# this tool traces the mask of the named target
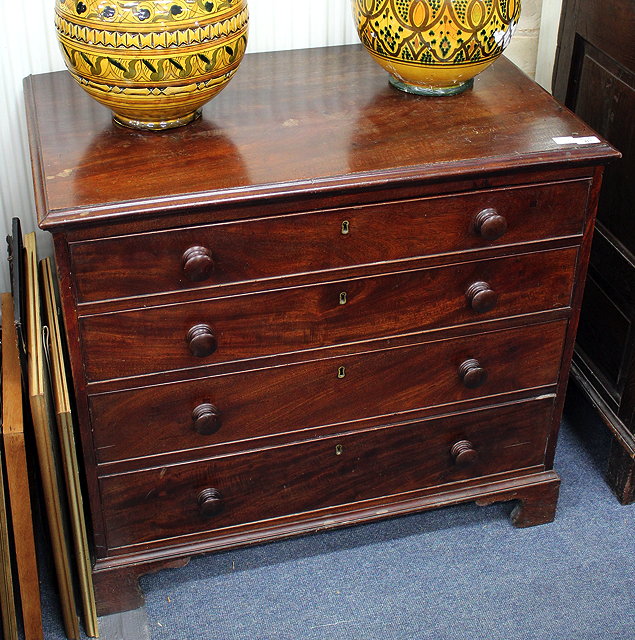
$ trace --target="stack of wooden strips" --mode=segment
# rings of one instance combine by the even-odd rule
[[[80,600],[87,636],[98,637],[98,629],[80,479],[62,337],[52,269],[49,259],[38,264],[35,234],[26,235],[22,246],[19,222],[14,221],[11,252],[13,298],[9,293],[2,295],[3,336],[3,436],[7,477],[6,506],[2,499],[4,483],[0,482],[0,552],[4,569],[0,572],[0,599],[5,639],[18,639],[18,623],[14,593],[15,581],[22,608],[22,622],[25,640],[43,639],[38,578],[31,510],[31,494],[40,495],[45,509],[65,632],[69,640],[80,639],[78,604]],[[25,454],[25,424],[27,439],[31,428],[36,450],[40,486],[33,486],[34,469],[27,467],[36,461]],[[28,397],[29,412],[23,412],[23,397]],[[11,434],[20,434],[20,438],[11,440]],[[15,580],[11,570],[16,569]]]

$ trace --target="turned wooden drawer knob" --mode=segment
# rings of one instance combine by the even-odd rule
[[[223,501],[221,493],[217,489],[211,488],[207,488],[200,492],[198,496],[198,503],[201,515],[206,518],[212,517],[220,512],[223,507]]]
[[[495,241],[504,235],[507,230],[507,221],[505,217],[501,215],[494,208],[487,208],[480,212],[474,219],[474,228],[476,233],[485,240],[490,241]]]
[[[476,461],[478,457],[478,453],[474,448],[471,442],[463,440],[454,444],[451,449],[451,454],[454,460],[457,465],[465,465],[470,464]]]
[[[486,282],[479,281],[472,284],[466,291],[466,295],[469,305],[475,312],[480,313],[488,312],[496,306],[497,300],[497,295]]]
[[[194,356],[202,358],[210,355],[215,352],[217,345],[216,338],[212,329],[208,324],[199,324],[192,327],[188,332],[186,338],[190,351]]]
[[[209,403],[202,403],[193,410],[192,415],[193,424],[195,431],[202,435],[210,435],[218,431],[221,425],[221,414],[218,408]]]
[[[468,388],[473,389],[477,388],[485,382],[487,378],[487,373],[476,359],[468,359],[459,366],[459,376],[464,385]]]
[[[182,268],[187,278],[193,282],[198,282],[206,280],[211,274],[214,268],[214,264],[211,252],[208,248],[200,246],[195,246],[186,250],[182,257]]]

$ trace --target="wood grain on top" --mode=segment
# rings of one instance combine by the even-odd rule
[[[388,77],[358,45],[249,55],[226,90],[206,106],[201,120],[180,129],[159,133],[132,131],[113,124],[110,112],[87,96],[66,71],[27,77],[25,85],[39,221],[42,227],[54,229],[69,223],[123,216],[136,212],[154,213],[187,204],[251,199],[274,192],[296,194],[385,184],[414,177],[423,180],[446,179],[485,170],[505,170],[558,163],[588,163],[617,156],[609,144],[568,145],[566,153],[552,138],[566,136],[592,136],[593,132],[503,58],[477,78],[474,89],[461,95],[444,99],[414,96],[397,91],[388,84]]]

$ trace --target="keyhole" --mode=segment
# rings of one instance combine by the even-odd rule
[[[347,293],[345,292],[341,292],[339,295],[339,303],[340,305],[344,305],[347,304]]]
[[[337,378],[342,379],[344,378],[346,374],[346,370],[344,366],[340,366],[338,370]]]
[[[341,225],[341,231],[342,235],[348,235],[350,230],[350,224],[348,220],[344,220]]]
[[[335,450],[336,455],[338,456],[342,455],[343,451],[343,447],[341,444],[337,444],[339,445],[336,445]]]

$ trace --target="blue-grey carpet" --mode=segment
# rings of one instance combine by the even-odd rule
[[[311,536],[193,559],[187,567],[143,577],[152,640],[632,640],[635,630],[635,505],[621,507],[604,482],[602,474],[608,441],[602,430],[592,426],[598,420],[577,394],[570,398],[555,463],[563,481],[555,523],[526,529],[514,529],[508,519],[511,505],[505,504],[482,508],[469,504]],[[46,639],[63,638],[53,632]]]
[[[558,452],[557,467],[563,479],[557,519],[553,524],[521,530],[513,528],[508,519],[509,505],[496,505],[484,509],[473,505],[460,506],[358,527],[196,559],[186,568],[159,573],[142,579],[153,639],[186,640],[428,640],[602,640],[635,638],[635,508],[620,506],[604,482],[595,454],[606,454],[597,438],[584,444],[565,423]],[[585,411],[574,411],[569,412],[568,421],[588,420]]]

